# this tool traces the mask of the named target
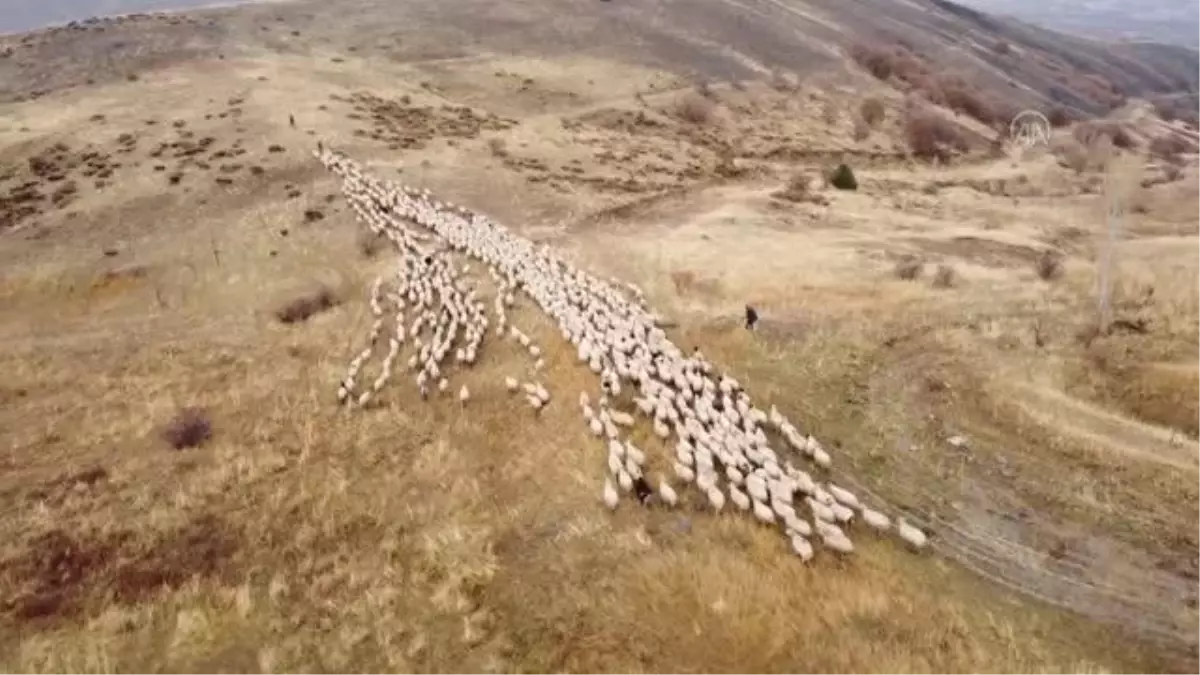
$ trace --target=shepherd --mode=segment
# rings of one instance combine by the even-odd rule
[[[746,325],[746,330],[754,330],[759,317],[757,311],[750,305],[745,305]]]

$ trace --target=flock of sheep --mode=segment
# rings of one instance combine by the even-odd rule
[[[851,491],[815,477],[775,452],[768,430],[819,472],[829,469],[831,457],[815,438],[802,432],[773,406],[767,412],[755,406],[737,380],[716,370],[698,349],[687,355],[669,340],[638,287],[626,283],[632,301],[607,282],[573,267],[547,247],[538,247],[478,213],[433,199],[428,191],[396,186],[368,176],[356,162],[323,146],[314,154],[343,180],[342,190],[358,216],[374,233],[391,239],[401,256],[394,274],[374,280],[370,300],[375,318],[368,347],[354,358],[337,394],[345,405],[366,406],[397,372],[396,360],[405,344],[412,344],[404,374],[424,396],[449,390],[446,359],[473,365],[488,329],[517,341],[528,353],[537,373],[543,365],[540,345],[508,321],[507,313],[523,290],[553,321],[575,349],[579,362],[600,377],[599,391],[577,395],[582,421],[608,452],[602,499],[607,508],[617,509],[623,494],[673,507],[681,500],[677,486],[693,483],[709,508],[719,512],[731,505],[768,525],[778,525],[801,560],[809,561],[814,556],[813,539],[837,554],[851,554],[855,548],[847,532],[856,519],[879,533],[891,530],[913,548],[926,546],[926,534],[901,518],[896,521],[862,503]],[[649,418],[656,436],[673,451],[671,478],[659,473],[656,486],[647,480],[647,453],[627,438],[636,414]],[[496,285],[492,314],[469,279],[470,263],[455,264],[454,254],[483,263]],[[544,383],[505,378],[505,388],[537,410],[549,404],[552,396]],[[395,319],[388,327],[388,349],[378,376],[366,386],[358,380],[363,366],[381,343],[389,304]],[[465,384],[456,393],[461,406],[471,399]]]

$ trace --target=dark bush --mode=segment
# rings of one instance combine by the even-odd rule
[[[851,168],[844,163],[837,166],[830,176],[830,184],[837,189],[841,190],[854,191],[859,187],[855,176]]]
[[[211,438],[212,432],[212,424],[206,412],[199,408],[190,407],[181,409],[169,423],[163,428],[162,437],[173,449],[177,450],[198,447]]]
[[[329,310],[338,304],[338,299],[331,289],[325,286],[321,286],[310,292],[299,296],[285,303],[275,311],[275,315],[280,322],[289,324],[302,322],[319,313]]]
[[[1051,250],[1045,250],[1037,259],[1035,263],[1035,269],[1040,279],[1047,281],[1055,280],[1061,277],[1063,272],[1062,259],[1061,254]]]

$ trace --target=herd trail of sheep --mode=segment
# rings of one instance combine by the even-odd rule
[[[647,479],[647,454],[621,435],[635,425],[634,411],[650,419],[655,435],[675,451],[671,469],[676,485],[693,484],[716,513],[729,503],[767,525],[779,525],[796,555],[806,562],[814,557],[813,539],[837,554],[851,554],[855,547],[846,532],[856,519],[878,532],[893,531],[912,548],[925,547],[926,534],[901,518],[896,521],[864,504],[849,490],[815,478],[775,452],[766,430],[770,430],[821,473],[830,469],[831,456],[814,437],[803,432],[771,406],[768,412],[756,407],[736,380],[715,370],[698,349],[688,356],[671,342],[637,286],[626,284],[634,299],[630,301],[611,284],[573,267],[547,247],[538,247],[482,215],[433,199],[429,193],[370,178],[356,162],[323,146],[314,154],[343,181],[342,188],[355,213],[374,232],[391,240],[401,255],[395,273],[374,280],[369,301],[375,318],[366,348],[354,358],[338,391],[339,402],[364,407],[401,371],[396,362],[406,344],[412,345],[406,368],[422,398],[448,392],[447,357],[466,368],[475,363],[487,330],[516,341],[527,351],[535,373],[542,369],[541,347],[508,320],[507,313],[523,290],[554,322],[577,351],[578,360],[600,377],[599,391],[577,394],[582,421],[608,452],[601,499],[608,508],[616,510],[624,493],[673,508],[679,501],[678,489],[661,473],[655,487]],[[485,264],[497,287],[493,317],[468,277],[470,264],[455,266],[450,257],[454,251]],[[536,410],[550,404],[552,395],[544,383],[505,378],[506,389]],[[359,380],[364,365],[382,343],[386,322],[388,347],[378,376],[365,386]],[[472,397],[464,384],[457,392],[458,404],[466,406]],[[632,401],[632,411],[618,409],[618,402]],[[635,387],[636,394],[622,398],[622,392]]]

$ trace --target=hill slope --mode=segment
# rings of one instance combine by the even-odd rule
[[[66,27],[6,39],[0,69],[0,97],[12,98],[134,72],[200,53],[251,51],[263,48],[298,54],[339,47],[355,47],[364,54],[402,61],[460,56],[480,50],[542,55],[578,52],[621,59],[722,80],[749,77],[775,69],[807,73],[839,62],[839,53],[863,40],[880,47],[900,39],[938,66],[996,88],[1015,105],[1044,108],[1057,101],[1093,114],[1105,111],[1120,97],[1197,91],[1197,54],[1193,49],[1149,44],[1115,45],[1071,37],[1009,20],[999,20],[944,0],[842,2],[834,0],[655,0],[633,3],[580,0],[529,0],[509,4],[472,0],[445,5],[418,3],[405,7],[401,15],[391,2],[362,0],[352,3],[304,2],[209,11],[190,19],[145,16]],[[279,30],[277,15],[287,15],[287,30]],[[94,55],[90,66],[82,58],[84,50]]]
[[[1197,608],[1197,256],[1196,134],[1135,102],[1117,111],[1140,141],[1171,130],[1184,149],[1151,157],[1136,143],[1107,174],[1045,154],[967,156],[932,166],[905,154],[906,96],[848,63],[842,52],[883,22],[866,11],[813,5],[614,2],[391,3],[287,4],[97,23],[30,37],[3,65],[13,99],[0,104],[0,501],[0,667],[11,670],[240,671],[1195,671]],[[647,454],[647,477],[676,484],[678,507],[624,498],[613,513],[601,504],[607,449],[579,415],[578,393],[600,398],[599,380],[525,291],[506,315],[541,351],[489,330],[474,364],[445,360],[446,389],[418,390],[407,342],[373,404],[341,407],[335,394],[377,319],[367,299],[376,279],[392,289],[397,253],[356,219],[339,183],[310,154],[319,141],[363,162],[364,170],[489,214],[518,236],[600,277],[638,283],[681,349],[698,348],[766,408],[773,405],[826,445],[834,464],[813,472],[927,528],[932,544],[921,554],[852,521],[853,556],[822,548],[804,565],[781,534],[728,504],[716,514],[701,491],[674,478],[675,451],[643,420],[625,433]],[[1109,197],[1125,204],[1107,331],[1097,324],[1096,298]],[[500,294],[483,266],[427,241],[477,291],[490,316]],[[910,29],[936,44],[925,24],[962,30],[964,19],[926,5],[908,5]],[[505,377],[544,383],[552,398],[538,413],[507,391]],[[824,177],[841,161],[854,168],[858,190],[834,190]],[[358,377],[361,386],[381,374],[377,349]],[[986,137],[988,130],[936,107],[930,111]],[[759,309],[758,331],[741,328],[745,304]],[[636,412],[626,392],[613,405]],[[855,121],[872,104],[873,124]]]

